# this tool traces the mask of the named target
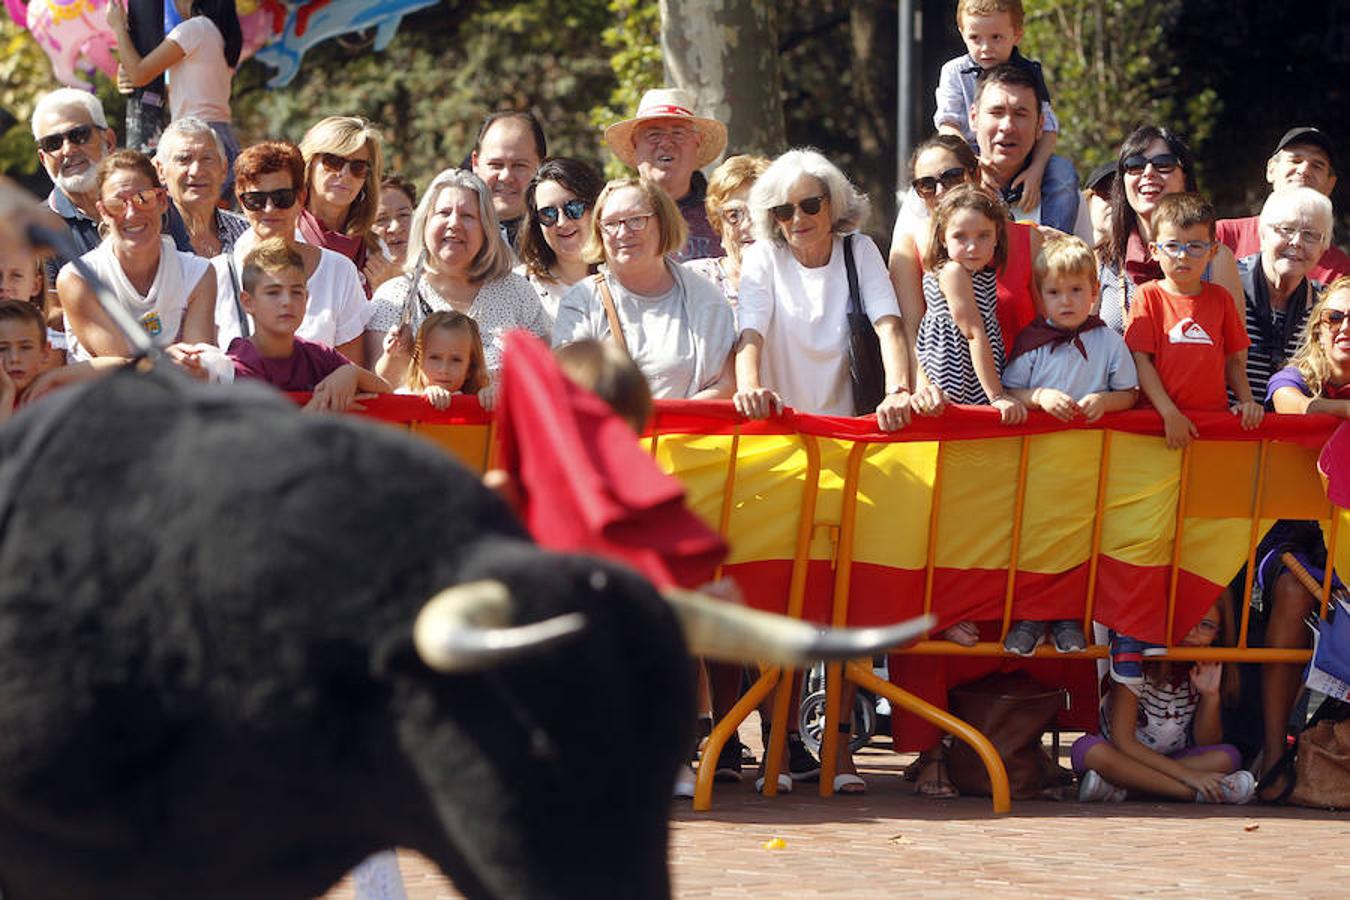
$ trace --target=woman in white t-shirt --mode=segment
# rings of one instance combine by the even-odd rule
[[[137,52],[128,29],[125,10],[119,2],[109,2],[106,8],[106,19],[118,43],[119,71],[119,88],[127,89],[144,86],[167,71],[171,121],[191,115],[208,122],[224,144],[231,170],[225,185],[227,194],[233,185],[233,162],[239,151],[239,144],[231,126],[230,99],[234,69],[238,64],[242,48],[242,33],[234,0],[174,0],[174,5],[183,21],[171,30],[157,47],[143,57]]]

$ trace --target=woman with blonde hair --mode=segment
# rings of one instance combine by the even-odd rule
[[[732,389],[731,355],[736,333],[731,309],[715,286],[671,259],[684,245],[688,229],[674,201],[650,179],[610,180],[598,197],[583,257],[602,266],[597,274],[572,286],[560,304],[553,333],[554,347],[582,339],[611,340],[626,351],[646,376],[656,399],[712,399],[729,397]]]
[[[384,255],[377,236],[372,230],[380,205],[383,158],[383,136],[373,124],[360,117],[332,116],[321,120],[308,130],[300,144],[305,164],[306,204],[297,227],[304,241],[346,255],[357,266],[368,299],[378,286],[398,273],[403,260],[392,260]]]
[[[551,322],[528,280],[512,272],[512,255],[500,232],[488,186],[470,170],[452,168],[440,172],[427,188],[413,216],[406,273],[384,283],[374,294],[372,315],[366,327],[366,352],[369,359],[377,360],[373,369],[390,381],[403,382],[411,358],[413,333],[420,322],[436,311],[455,310],[475,320],[479,326],[489,373],[494,382],[501,367],[504,335],[512,329],[523,328],[547,340]]]
[[[725,256],[702,258],[686,262],[685,266],[714,282],[732,306],[736,306],[739,294],[742,251],[755,242],[748,202],[752,186],[770,165],[769,158],[756,155],[737,155],[728,158],[715,169],[708,181],[705,203],[708,220],[714,232],[719,236]]]

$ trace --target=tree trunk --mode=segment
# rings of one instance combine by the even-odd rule
[[[896,122],[897,38],[898,22],[895,4],[875,2],[871,0],[853,0],[850,9],[851,74],[855,102],[858,108],[857,131],[857,171],[852,173],[859,186],[868,194],[872,202],[873,217],[867,229],[884,251],[889,244],[892,223],[896,213],[895,193],[897,185],[896,146]]]
[[[786,149],[778,50],[777,6],[770,0],[661,0],[661,40],[667,85],[688,90],[695,96],[697,114],[718,119],[729,127],[726,154],[758,153],[773,157]]]

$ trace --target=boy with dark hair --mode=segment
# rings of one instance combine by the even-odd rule
[[[261,241],[245,256],[241,273],[242,290],[239,298],[246,312],[254,318],[254,333],[249,337],[233,339],[226,354],[234,364],[235,377],[263,380],[284,391],[313,391],[313,397],[306,408],[348,410],[357,398],[357,392],[386,393],[393,389],[383,378],[351,363],[333,348],[295,336],[305,316],[308,297],[303,258],[295,248],[281,237]]]
[[[937,89],[934,124],[940,132],[961,136],[979,153],[972,114],[976,106],[976,81],[983,73],[1008,64],[1026,71],[1035,90],[1042,122],[1024,169],[1012,181],[1014,212],[1029,214],[1040,208],[1040,221],[1066,231],[1071,230],[1077,211],[1077,176],[1071,161],[1055,154],[1059,123],[1054,115],[1040,63],[1022,56],[1017,46],[1022,38],[1025,14],[1021,0],[958,0],[955,23],[969,53],[948,61],[942,66]]]

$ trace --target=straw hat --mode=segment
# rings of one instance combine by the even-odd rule
[[[605,141],[616,156],[628,166],[636,168],[634,134],[637,127],[645,122],[661,120],[677,120],[697,130],[701,137],[696,164],[696,168],[703,168],[717,158],[726,146],[727,130],[724,124],[716,120],[695,115],[692,95],[687,90],[666,88],[647,91],[641,99],[636,116],[609,126],[605,132]]]

